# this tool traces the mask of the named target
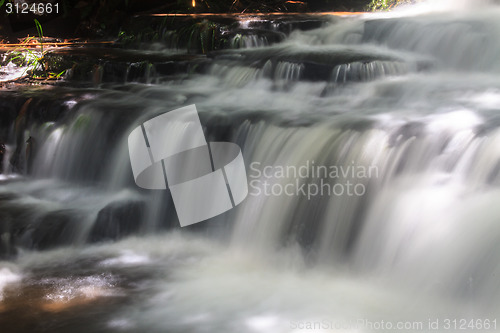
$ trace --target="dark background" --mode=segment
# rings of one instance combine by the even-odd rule
[[[115,34],[121,25],[135,15],[145,15],[149,13],[243,13],[296,12],[351,11],[361,11],[366,10],[370,0],[268,0],[261,1],[249,0],[195,0],[195,7],[192,6],[192,0],[52,0],[25,0],[29,3],[59,3],[59,13],[36,15],[32,13],[22,14],[6,14],[6,3],[10,1],[14,3],[21,0],[7,0],[0,8],[0,42],[16,42],[20,38],[37,35],[34,23],[35,18],[43,25],[44,36],[51,36],[61,38],[83,38]]]

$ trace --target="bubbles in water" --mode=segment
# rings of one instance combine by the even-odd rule
[[[2,267],[4,268],[0,268],[0,301],[2,301],[4,294],[3,295],[4,290],[8,285],[13,283],[18,282],[22,279],[21,275],[15,273],[10,269],[7,267]]]

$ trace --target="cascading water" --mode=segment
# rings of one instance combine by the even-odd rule
[[[193,58],[149,64],[143,78],[130,75],[131,63],[117,76],[112,66],[100,68],[101,76],[86,85],[74,78],[61,87],[4,91],[0,95],[2,109],[1,138],[5,144],[0,191],[0,253],[7,261],[0,263],[0,322],[11,331],[156,332],[316,332],[459,331],[496,331],[500,322],[500,258],[500,198],[500,117],[499,8],[489,7],[485,10],[395,17],[315,18],[314,30],[287,23],[284,29],[271,20],[243,18],[226,49],[210,53],[206,58]],[[196,103],[208,141],[232,141],[242,148],[249,184],[249,196],[240,206],[220,216],[181,230],[169,192],[140,190],[134,185],[126,139],[131,130],[159,113]],[[161,48],[167,55],[180,53],[167,30],[168,42]],[[283,37],[270,42],[270,31]]]

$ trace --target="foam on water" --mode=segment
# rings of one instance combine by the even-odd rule
[[[468,307],[426,292],[417,296],[403,287],[392,285],[393,281],[376,278],[360,278],[343,271],[326,267],[311,269],[298,248],[291,246],[264,258],[245,251],[241,252],[205,237],[188,237],[175,233],[150,237],[134,238],[113,244],[89,247],[79,252],[63,249],[42,254],[28,254],[19,259],[18,268],[26,275],[35,277],[38,270],[43,267],[46,278],[24,282],[47,286],[48,292],[43,296],[41,306],[46,311],[53,311],[78,304],[140,292],[140,297],[110,313],[102,322],[109,330],[119,332],[133,332],[140,330],[181,332],[186,331],[206,332],[237,330],[241,332],[298,332],[301,325],[322,323],[325,332],[337,332],[340,327],[347,332],[372,332],[370,326],[383,320],[395,324],[399,322],[427,325],[428,318],[471,315]],[[123,288],[123,278],[149,273],[154,269],[158,273],[144,281],[139,280]],[[150,258],[148,262],[140,260],[128,261],[125,266],[120,262],[124,251],[131,255]],[[93,270],[103,264],[121,268],[112,272],[95,275]],[[70,262],[81,262],[76,265]]]
[[[3,268],[4,264],[0,264],[0,301],[2,301],[4,295],[3,294],[4,289],[10,284],[20,281],[22,277],[21,275],[12,271],[10,266],[13,266],[11,265],[6,265]]]

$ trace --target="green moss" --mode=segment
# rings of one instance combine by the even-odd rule
[[[397,6],[404,4],[411,4],[419,1],[417,0],[372,0],[368,7],[371,11],[385,10],[389,10]]]
[[[88,115],[84,114],[80,114],[76,119],[72,127],[73,129],[79,131],[79,130],[83,130],[89,127],[91,123],[91,117]]]

